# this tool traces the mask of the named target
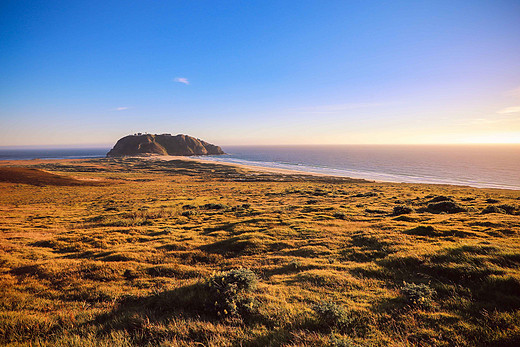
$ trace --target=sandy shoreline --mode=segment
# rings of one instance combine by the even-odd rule
[[[236,167],[250,171],[255,171],[263,173],[294,175],[321,176],[319,177],[336,177],[345,178],[364,179],[362,178],[339,176],[329,174],[321,173],[317,173],[298,170],[285,169],[279,168],[275,168],[263,166],[249,165],[216,161],[199,158],[195,158],[187,156],[153,156],[144,158],[150,160],[158,160],[169,161],[176,160],[193,161],[201,163],[213,164],[229,166]],[[134,157],[137,158],[142,158],[144,157]],[[369,181],[375,181],[373,180],[366,180]]]

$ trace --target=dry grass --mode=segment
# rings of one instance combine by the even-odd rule
[[[227,166],[189,162],[158,162],[129,159],[36,162],[37,167],[65,177],[111,182],[102,186],[63,186],[0,182],[0,343],[5,345],[100,346],[155,345],[185,346],[197,344],[208,346],[348,346],[353,345],[388,346],[430,345],[439,346],[515,346],[520,344],[520,192],[448,186],[380,183],[287,175],[256,174]],[[257,286],[247,292],[226,288],[225,305],[215,306],[215,294],[208,285],[227,270],[250,268],[258,278]],[[443,206],[458,207],[454,213],[438,213]]]

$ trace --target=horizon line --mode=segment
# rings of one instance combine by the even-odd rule
[[[232,146],[242,146],[247,147],[252,146],[263,147],[286,146],[450,146],[485,145],[520,145],[520,142],[505,142],[501,143],[495,142],[478,142],[472,143],[469,142],[465,143],[341,143],[333,144],[329,143],[323,144],[308,144],[303,143],[291,144],[231,144],[217,145],[221,147]],[[112,148],[115,144],[101,144],[59,144],[25,145],[0,145],[0,150],[17,149],[77,149]]]

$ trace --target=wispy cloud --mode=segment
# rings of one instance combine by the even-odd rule
[[[186,85],[189,85],[190,83],[187,78],[183,77],[176,77],[174,80],[174,82],[182,83]]]
[[[114,110],[118,111],[122,111],[130,109],[130,107],[118,107]]]
[[[509,120],[506,118],[500,118],[492,117],[490,118],[477,118],[470,121],[471,124],[493,124],[503,122]]]
[[[520,118],[520,106],[514,106],[512,107],[507,107],[497,111],[495,114],[491,114],[487,116],[479,118],[476,118],[470,121],[471,124],[491,124],[498,123],[517,122]]]
[[[511,107],[507,107],[496,112],[499,114],[511,114],[520,113],[520,106],[515,106]]]

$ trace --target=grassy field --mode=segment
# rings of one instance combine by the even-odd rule
[[[100,159],[68,161],[24,162],[16,163],[53,173],[52,178],[35,180],[36,170],[24,180],[13,180],[4,163],[0,192],[0,345],[102,346],[424,346],[520,346],[520,192],[439,185],[377,183],[365,181],[250,172],[229,166],[180,161],[162,162],[134,159]]]

